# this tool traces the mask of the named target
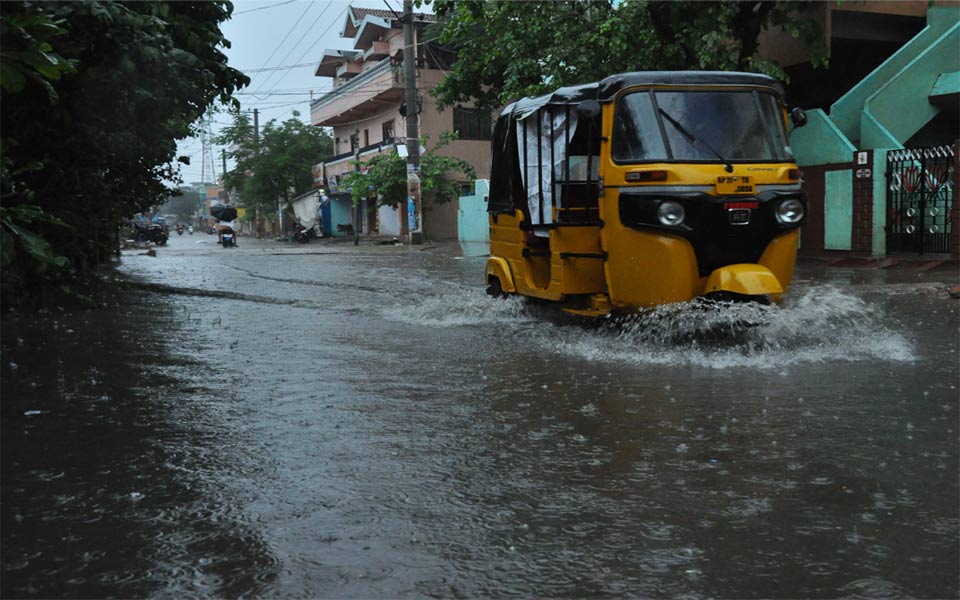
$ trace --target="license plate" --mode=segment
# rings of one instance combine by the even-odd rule
[[[751,176],[721,176],[717,178],[716,187],[716,192],[719,195],[755,194],[754,184]]]

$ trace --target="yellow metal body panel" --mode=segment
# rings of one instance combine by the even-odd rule
[[[754,264],[735,264],[719,268],[713,271],[708,278],[704,291],[706,293],[722,291],[731,292],[743,295],[756,296],[782,293],[783,289],[775,275],[770,270],[763,266]]]
[[[489,284],[492,277],[496,277],[500,283],[502,291],[509,293],[514,293],[517,291],[514,283],[513,277],[508,264],[506,260],[500,257],[495,256],[491,256],[487,261],[485,269],[485,281]]]
[[[795,229],[777,237],[768,245],[758,263],[769,269],[776,277],[786,292],[792,280],[799,244],[800,229]]]
[[[612,216],[604,218],[605,226],[601,236],[608,256],[604,266],[611,304],[617,308],[645,307],[665,303],[685,301],[695,296],[700,282],[694,250],[688,242],[680,237],[635,230],[624,226],[620,223],[618,214],[614,210]]]
[[[506,214],[490,215],[490,240],[491,257],[487,263],[487,277],[494,273],[507,271],[511,273],[512,289],[508,289],[502,278],[503,291],[554,301],[562,301],[566,296],[601,293],[606,292],[599,239],[599,227],[560,227],[549,231],[549,237],[536,237],[522,229],[524,218],[522,211],[517,211],[512,215]]]

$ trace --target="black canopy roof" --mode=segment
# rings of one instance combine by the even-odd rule
[[[501,116],[515,115],[525,115],[547,105],[575,105],[586,99],[593,99],[603,102],[609,102],[621,90],[632,86],[643,85],[741,85],[770,87],[782,96],[783,92],[782,85],[775,79],[769,76],[755,73],[716,71],[640,71],[611,75],[598,82],[562,87],[546,95],[520,99],[504,107]]]
[[[769,76],[755,73],[718,71],[643,71],[612,75],[599,82],[598,100],[602,102],[611,100],[622,89],[637,85],[730,85],[763,86],[773,88],[778,94],[783,95],[783,88],[777,80]]]

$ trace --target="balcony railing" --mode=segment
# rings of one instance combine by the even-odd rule
[[[311,103],[311,111],[315,111],[351,93],[362,89],[366,83],[375,78],[390,70],[390,62],[386,59],[374,67],[369,69],[354,77],[350,81],[335,88],[328,93],[318,98]],[[401,81],[398,85],[402,85]]]

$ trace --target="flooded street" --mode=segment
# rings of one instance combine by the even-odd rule
[[[668,308],[637,318],[588,324],[516,299],[494,300],[483,293],[484,248],[449,243],[408,248],[340,243],[294,245],[241,238],[239,249],[223,250],[211,235],[174,236],[156,258],[129,251],[118,270],[131,281],[108,309],[3,319],[2,376],[2,596],[7,597],[332,597],[343,598],[557,596],[670,597],[951,598],[960,594],[960,493],[958,489],[958,335],[960,303],[947,297],[944,282],[956,284],[956,271],[831,269],[805,262],[783,307],[736,306],[719,311]]]

